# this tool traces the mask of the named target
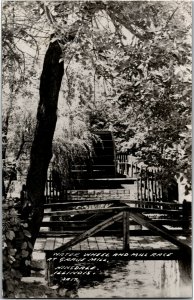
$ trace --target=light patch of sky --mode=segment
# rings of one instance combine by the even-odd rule
[[[35,46],[33,47],[29,44],[23,40],[18,40],[17,43],[17,47],[23,52],[33,57],[37,56],[36,55],[36,54],[37,48],[36,50]],[[45,55],[45,51],[48,44],[48,39],[41,39],[41,43],[39,45],[39,56],[41,56]]]
[[[97,22],[99,29],[104,30],[109,30],[110,32],[110,34],[115,32],[115,27],[109,16],[107,15],[105,11],[101,11],[101,12],[97,14]],[[125,37],[121,39],[124,45],[130,45],[133,41],[133,43],[136,42],[137,38],[134,39],[134,35],[127,29],[123,26],[122,27],[121,32],[122,30],[122,35]]]

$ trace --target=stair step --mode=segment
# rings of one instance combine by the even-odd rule
[[[114,142],[112,134],[110,131],[98,131],[93,133],[99,136],[100,140],[93,143],[94,149],[93,154],[91,159],[86,161],[86,163],[79,163],[79,161],[72,166],[72,168],[71,173],[74,181],[77,180],[79,181],[79,185],[81,179],[85,180],[89,178],[107,178],[105,177],[114,178],[115,176],[116,171],[115,162],[115,155]],[[77,185],[77,182],[75,182],[75,185]]]
[[[130,185],[130,189],[133,185],[136,189],[135,185],[134,185],[137,179],[138,178],[118,178],[110,177],[111,175],[108,177],[110,178],[105,177],[97,178],[85,179],[79,179],[75,180],[74,184],[76,188],[81,189],[122,189],[125,187],[122,185]]]

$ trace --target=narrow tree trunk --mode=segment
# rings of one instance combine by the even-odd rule
[[[37,115],[37,124],[31,150],[30,165],[27,177],[26,187],[27,193],[27,198],[30,202],[32,206],[32,216],[30,230],[32,237],[32,244],[34,245],[36,239],[39,232],[43,216],[44,194],[45,185],[47,177],[47,172],[49,163],[52,156],[52,142],[57,120],[57,111],[58,97],[64,70],[63,62],[59,63],[59,60],[61,56],[61,49],[57,41],[50,44],[45,56],[42,73],[40,80],[40,98]]]

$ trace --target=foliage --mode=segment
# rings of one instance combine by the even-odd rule
[[[20,280],[22,276],[28,269],[30,265],[31,258],[32,246],[29,240],[31,235],[28,229],[28,222],[21,220],[16,207],[20,206],[17,199],[8,199],[3,205],[3,219],[2,223],[3,227],[3,234],[2,238],[3,248],[3,283],[4,297],[15,298],[16,294],[20,292]]]
[[[153,34],[152,40],[139,40],[134,46],[126,47],[123,51],[124,63],[122,59],[118,65],[118,69],[122,72],[122,82],[120,77],[116,86],[117,90],[120,94],[119,100],[120,112],[122,116],[120,127],[125,125],[125,134],[120,141],[123,150],[132,149],[141,160],[150,165],[158,165],[164,168],[164,177],[170,180],[169,173],[171,178],[178,177],[180,173],[184,173],[187,178],[189,186],[191,183],[191,174],[187,171],[191,169],[191,138],[189,134],[191,119],[191,31],[191,23],[183,26],[181,28],[173,23],[173,26],[167,26],[168,18],[156,26],[154,22],[150,22],[149,29]],[[161,11],[158,11],[154,17],[160,16]],[[177,10],[178,5],[174,11],[175,15]]]
[[[35,113],[37,105],[37,89],[35,81],[37,80],[37,71],[39,51],[41,48],[37,41],[38,37],[40,42],[41,34],[37,36],[37,32],[41,29],[41,24],[36,29],[36,22],[40,15],[34,14],[36,6],[32,4],[14,2],[14,5],[8,1],[3,3],[2,18],[2,51],[3,65],[2,74],[3,92],[2,119],[3,169],[6,181],[5,184],[4,196],[5,198],[12,180],[9,174],[9,169],[17,166],[22,174],[21,158],[23,154],[29,153],[35,120]]]
[[[65,82],[63,86],[63,101],[59,111],[59,121],[62,114],[60,109],[70,110],[69,117],[74,123],[78,122],[78,117],[70,118],[70,114],[84,116],[80,124],[88,131],[92,129],[108,129],[113,126],[117,138],[118,144],[122,143],[122,149],[128,149],[132,147],[140,158],[151,164],[169,165],[171,169],[174,160],[174,174],[186,172],[186,164],[180,163],[180,158],[185,149],[186,141],[180,141],[185,139],[182,135],[187,129],[190,123],[191,97],[191,44],[190,40],[191,32],[191,6],[189,2],[134,1],[122,2],[115,1],[81,2],[51,1],[46,3],[38,2],[33,4],[17,2],[14,6],[7,2],[3,8],[3,28],[4,85],[9,84],[10,92],[16,96],[19,88],[23,90],[23,96],[27,92],[26,85],[36,75],[39,55],[45,41],[48,41],[50,33],[54,33],[53,41],[57,39],[60,43],[63,55],[61,59],[65,66]],[[24,43],[27,48],[31,47],[34,53],[22,50]],[[70,131],[68,141],[71,151],[72,147]],[[76,36],[67,42],[68,35]],[[11,105],[13,112],[17,111],[13,105],[14,98]],[[18,119],[13,118],[11,122],[16,123]],[[82,138],[74,144],[81,144]],[[15,135],[22,137],[22,133]],[[9,74],[14,73],[14,78]],[[34,91],[31,87],[28,91]]]
[[[49,3],[47,9],[51,16],[57,5],[57,18],[53,19],[54,28],[60,26],[61,30],[57,37],[62,39],[66,32],[71,32],[73,27],[76,32],[76,39],[63,48],[63,61],[67,65],[68,99],[75,103],[76,99],[85,107],[84,116],[88,116],[92,128],[108,129],[112,127],[115,132],[117,142],[123,151],[130,149],[143,161],[150,165],[162,166],[164,170],[164,177],[170,180],[169,175],[178,177],[180,173],[184,173],[187,177],[189,185],[191,180],[188,170],[191,164],[190,151],[191,147],[188,128],[191,122],[191,7],[190,3],[170,2],[166,3],[162,2],[113,2],[104,3],[104,2],[92,3],[70,4],[75,14],[73,18],[74,23],[70,25],[61,23],[57,21],[64,16],[64,3],[54,5]],[[75,112],[80,109],[80,104],[74,107]],[[84,77],[79,73],[84,71]],[[80,23],[79,29],[75,26]]]
[[[59,144],[63,143],[64,153],[72,152],[73,147],[81,149],[82,141],[90,146],[90,138],[86,140],[82,133],[87,132],[89,138],[91,130],[100,129],[114,129],[118,149],[125,151],[129,149],[142,160],[150,164],[163,166],[167,172],[171,169],[174,176],[184,172],[190,182],[190,176],[187,171],[190,167],[188,127],[191,122],[191,8],[190,2],[134,1],[123,2],[113,1],[74,2],[64,1],[50,1],[45,3],[40,2],[32,3],[17,2],[14,6],[7,2],[3,8],[3,28],[4,86],[7,82],[14,97],[11,104],[14,114],[9,123],[14,124],[18,122],[18,116],[21,110],[15,108],[17,92],[20,87],[26,100],[25,107],[29,107],[26,92],[33,94],[34,90],[31,84],[27,91],[26,84],[34,78],[35,83],[40,66],[39,55],[41,49],[45,49],[44,42],[48,41],[50,33],[55,34],[51,42],[57,39],[60,42],[65,69],[65,73],[61,99],[59,104],[58,123],[55,135],[56,144],[53,151],[60,148]],[[10,132],[15,132],[15,137],[19,137],[16,142],[12,143],[15,154],[20,149],[23,132],[19,133],[10,126]],[[85,128],[81,132],[74,130],[73,137],[71,125]],[[65,119],[66,126],[64,136],[60,126]],[[22,51],[24,43],[27,48],[31,47],[33,51]],[[25,120],[20,122],[22,129],[26,127]],[[67,42],[68,35],[72,35],[72,39]],[[14,79],[9,75],[11,71],[14,75]],[[32,118],[34,118],[35,107],[33,109]],[[8,144],[12,141],[11,135]]]

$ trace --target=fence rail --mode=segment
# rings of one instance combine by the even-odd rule
[[[116,162],[117,174],[119,174],[130,179],[133,179],[136,185],[137,191],[137,200],[144,202],[157,201],[155,202],[178,200],[177,196],[173,197],[174,199],[170,198],[167,193],[168,193],[167,189],[162,183],[161,177],[162,173],[162,169],[158,167],[150,167],[137,163],[132,156],[125,154],[116,154]],[[45,188],[45,193],[46,203],[57,202],[62,202],[67,200],[67,187],[62,184],[61,180],[54,176],[52,169],[49,169],[48,176]]]
[[[45,190],[44,194],[46,199],[46,203],[57,202],[63,201],[67,199],[67,188],[63,186],[63,185],[60,180],[56,180],[56,178],[53,178],[53,173],[51,167],[48,171],[47,182],[46,180]]]

